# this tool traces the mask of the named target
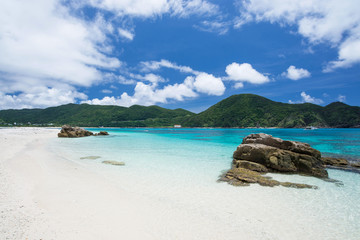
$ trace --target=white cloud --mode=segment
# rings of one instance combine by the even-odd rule
[[[120,67],[121,63],[118,59],[109,57],[105,54],[111,51],[111,47],[107,42],[106,34],[113,31],[112,26],[105,22],[101,16],[97,16],[93,22],[85,22],[74,17],[69,14],[69,9],[54,0],[36,0],[32,1],[19,0],[15,1],[0,1],[0,70],[2,74],[0,78],[0,84],[2,92],[2,97],[19,106],[13,105],[13,107],[23,106],[34,107],[59,105],[67,102],[73,102],[78,98],[85,97],[74,90],[74,86],[83,86],[88,87],[101,81],[103,75],[100,69],[106,69],[110,70]],[[45,93],[33,91],[34,86],[42,88]],[[46,104],[42,99],[49,99]],[[67,86],[66,88],[60,87],[60,85]],[[50,93],[56,97],[51,98]]]
[[[194,74],[192,75],[197,75],[201,73],[201,72],[194,70],[191,68],[187,66],[182,66],[164,59],[160,60],[162,61],[153,61],[141,62],[140,65],[140,70],[144,72],[160,70],[158,69],[163,68],[168,68],[180,71],[180,72]]]
[[[300,95],[302,99],[303,100],[297,101],[293,101],[291,100],[287,101],[291,104],[306,103],[320,104],[322,104],[325,102],[321,99],[316,98],[309,96],[311,95],[306,94],[303,90],[303,93],[302,91]]]
[[[130,73],[129,75],[130,77],[138,80],[147,81],[151,83],[155,86],[159,85],[157,84],[160,83],[168,81],[166,80],[162,77],[162,76],[151,73],[146,74],[143,76],[144,75],[134,74]]]
[[[229,30],[230,24],[231,24],[230,22],[222,21],[211,21],[205,20],[201,22],[201,23],[194,26],[196,28],[199,30],[207,32],[218,33],[216,34],[222,35],[226,34]]]
[[[101,8],[115,13],[116,15],[121,16],[148,17],[159,16],[167,13],[168,14],[174,15],[182,17],[187,17],[190,15],[212,15],[218,12],[218,6],[209,2],[205,0],[120,0],[122,1],[114,0],[91,0],[90,2],[86,1],[82,1],[82,4],[89,4],[95,7]]]
[[[193,85],[197,92],[209,94],[207,95],[214,95],[219,96],[223,95],[224,91],[225,91],[225,87],[221,79],[222,78],[217,78],[215,77],[211,74],[204,73],[200,73],[200,74],[196,76],[194,80]]]
[[[111,94],[112,92],[113,91],[108,89],[104,89],[100,92],[107,94]]]
[[[346,97],[347,96],[343,95],[340,94],[337,99],[339,102],[344,102],[342,103],[346,102]]]
[[[287,70],[286,72],[282,73],[282,76],[286,77],[292,80],[298,80],[304,78],[310,77],[311,75],[309,71],[305,69],[301,68],[296,68],[295,66],[291,65]]]
[[[122,28],[118,28],[118,32],[120,36],[128,40],[132,41],[134,39],[135,35],[135,34],[127,30]]]
[[[325,67],[324,72],[330,72],[337,68],[348,68],[352,66],[353,64],[358,63],[360,62],[360,36],[358,38],[350,38],[345,41],[340,45],[339,49],[339,53],[338,60],[329,62],[329,64]],[[359,30],[359,35],[360,35],[360,31]]]
[[[354,51],[360,47],[360,5],[358,0],[347,0],[343,1],[335,0],[275,0],[271,1],[265,0],[250,0],[241,2],[241,15],[236,23],[238,27],[250,21],[268,21],[272,23],[278,23],[281,25],[294,25],[298,26],[298,33],[308,39],[311,44],[325,43],[329,43],[332,47],[338,48],[338,60],[330,62],[324,71],[331,71],[337,68],[350,67],[360,62],[360,51]]]
[[[218,6],[205,0],[168,0],[172,13],[172,14],[177,15],[181,17],[187,17],[190,15],[212,15],[216,14],[220,10]]]
[[[41,108],[69,103],[75,102],[75,99],[87,99],[86,95],[70,88],[69,89],[38,87],[30,89],[31,91],[24,92],[20,94],[16,95],[12,94],[6,94],[0,91],[0,109],[10,109],[33,108]]]
[[[303,91],[304,92],[301,92],[302,101],[308,103],[318,104],[322,104],[323,102],[323,100],[312,97],[311,96],[307,94]]]
[[[244,63],[240,64],[233,62],[235,63],[230,64],[227,66],[225,71],[228,75],[227,79],[229,80],[241,82],[248,82],[252,84],[262,84],[266,83],[270,81],[268,77],[260,73],[253,68],[250,63]],[[238,87],[240,86],[242,85],[238,85]]]
[[[234,84],[234,88],[237,89],[243,88],[244,86],[244,84],[242,82],[238,82]]]
[[[148,106],[159,103],[166,103],[171,100],[183,101],[187,98],[193,98],[198,96],[198,93],[203,93],[209,95],[221,96],[226,90],[221,78],[216,77],[211,74],[196,71],[186,66],[181,66],[166,60],[160,60],[162,61],[143,62],[141,63],[142,71],[151,71],[158,70],[163,67],[177,70],[181,72],[189,73],[196,76],[187,76],[183,83],[169,84],[161,88],[159,87],[159,83],[163,83],[167,81],[159,75],[151,73],[143,75],[129,73],[129,77],[142,81],[137,82],[132,96],[125,92],[119,97],[105,97],[101,99],[96,98],[91,100],[83,101],[83,103],[106,105],[110,104],[111,105],[130,106],[135,104]],[[149,84],[142,82],[143,81],[147,81]]]
[[[170,100],[182,101],[186,98],[192,98],[197,96],[190,85],[189,86],[186,81],[184,83],[178,84],[168,85],[161,89],[157,89],[155,85],[151,84],[146,84],[142,82],[138,82],[134,90],[134,95],[130,96],[125,92],[119,97],[105,97],[101,99],[96,98],[91,100],[83,101],[83,103],[93,104],[100,105],[115,105],[124,106],[128,107],[135,104],[147,106],[152,105],[159,103],[166,103]]]

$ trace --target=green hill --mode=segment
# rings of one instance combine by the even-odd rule
[[[291,104],[275,102],[263,97],[251,94],[241,94],[239,95],[234,95],[217,103],[205,111],[190,117],[183,122],[183,126],[196,127],[255,127],[259,126],[264,127],[280,127],[289,128],[310,126],[325,127],[354,127],[360,125],[360,107],[352,107],[342,103],[333,103],[324,107],[309,103],[297,104]]]
[[[232,96],[219,102],[203,112],[197,114],[181,109],[170,110],[156,106],[150,106],[148,107],[136,105],[130,107],[108,106],[81,104],[70,104],[42,109],[4,110],[0,111],[0,124],[4,125],[15,122],[25,124],[29,122],[32,124],[47,124],[51,123],[58,126],[64,124],[80,126],[130,127],[166,127],[180,124],[185,127],[270,127],[299,128],[307,126],[326,127],[360,127],[360,107],[354,107],[338,102],[332,103],[324,107],[310,103],[296,104],[291,104],[275,102],[263,97],[251,94],[241,94]]]
[[[0,119],[6,123],[16,123],[47,124],[51,123],[57,125],[67,124],[81,126],[133,127],[151,127],[172,126],[175,124],[179,124],[187,117],[194,115],[194,113],[181,109],[170,110],[156,106],[150,106],[148,107],[135,105],[128,108],[124,107],[81,104],[68,104],[60,106],[43,109],[4,110],[0,111]]]

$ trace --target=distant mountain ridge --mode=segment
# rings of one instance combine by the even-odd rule
[[[192,127],[272,127],[295,128],[299,128],[307,126],[326,127],[360,127],[360,107],[353,107],[340,102],[331,103],[325,107],[309,103],[295,104],[276,102],[260,96],[252,94],[240,94],[231,96],[223,100],[204,111],[185,120],[184,125]]]
[[[172,126],[181,122],[187,117],[195,114],[191,112],[183,109],[170,110],[156,106],[150,106],[148,107],[136,105],[129,107],[99,105],[79,104],[69,104],[43,109],[1,110],[0,112],[0,125],[2,121],[6,123],[15,123],[48,124],[58,125],[67,124],[81,126],[96,126],[119,127],[149,127]]]
[[[93,105],[83,104],[70,104],[42,109],[0,110],[0,124],[4,125],[12,123],[51,124],[57,125],[68,124],[82,126],[127,127],[170,127],[178,124],[184,127],[270,127],[293,128],[301,128],[306,126],[327,127],[342,127],[346,128],[353,127],[360,127],[360,107],[352,106],[339,102],[332,103],[324,107],[310,103],[296,104],[291,104],[276,102],[260,96],[252,94],[240,94],[231,96],[221,101],[202,112],[198,114],[182,109],[171,110],[155,106],[148,107],[136,105],[129,107]]]

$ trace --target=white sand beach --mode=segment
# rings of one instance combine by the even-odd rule
[[[339,210],[345,211],[341,203],[329,204],[324,202],[324,193],[319,190],[290,189],[281,187],[273,188],[265,188],[258,186],[238,188],[222,183],[208,187],[195,186],[186,192],[177,192],[173,189],[167,193],[161,192],[150,195],[141,193],[141,189],[130,191],[122,187],[122,182],[101,172],[69,160],[65,157],[50,151],[47,143],[56,137],[58,129],[24,128],[2,128],[0,132],[1,157],[0,162],[0,239],[25,239],[32,240],[65,239],[69,240],[94,239],[180,239],[184,240],[191,239],[256,239],[287,239],[353,239],[360,232],[347,223],[351,221],[352,216],[348,215],[341,219],[348,226],[338,225],[339,220],[330,217]]]

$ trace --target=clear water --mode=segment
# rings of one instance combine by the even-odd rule
[[[289,175],[269,174],[277,180],[311,184],[319,186],[319,190],[305,189],[295,189],[280,187],[269,188],[255,185],[250,187],[237,188],[224,183],[217,183],[218,176],[230,167],[233,152],[245,136],[251,133],[263,132],[284,139],[306,142],[327,156],[341,156],[358,162],[360,158],[360,129],[320,129],[314,130],[292,129],[159,129],[132,128],[128,129],[102,129],[109,132],[111,136],[104,136],[73,139],[55,139],[52,143],[53,150],[67,160],[73,161],[101,174],[113,181],[118,181],[125,190],[163,201],[169,205],[208,214],[218,221],[222,221],[228,225],[243,225],[252,221],[258,221],[265,224],[249,224],[255,231],[266,232],[268,227],[282,234],[268,237],[271,239],[360,239],[360,231],[358,226],[360,222],[360,174],[336,170],[328,170],[330,177],[342,181],[344,185],[340,186],[311,177]],[[123,161],[126,165],[122,167],[101,164],[105,160]],[[247,222],[241,222],[244,218],[243,212],[250,208],[258,209],[253,213],[248,213]],[[101,156],[95,160],[79,158],[87,156]],[[232,213],[232,220],[225,216],[228,212]],[[244,196],[252,201],[241,202]],[[96,133],[99,129],[88,129]],[[287,226],[288,230],[280,226]]]

